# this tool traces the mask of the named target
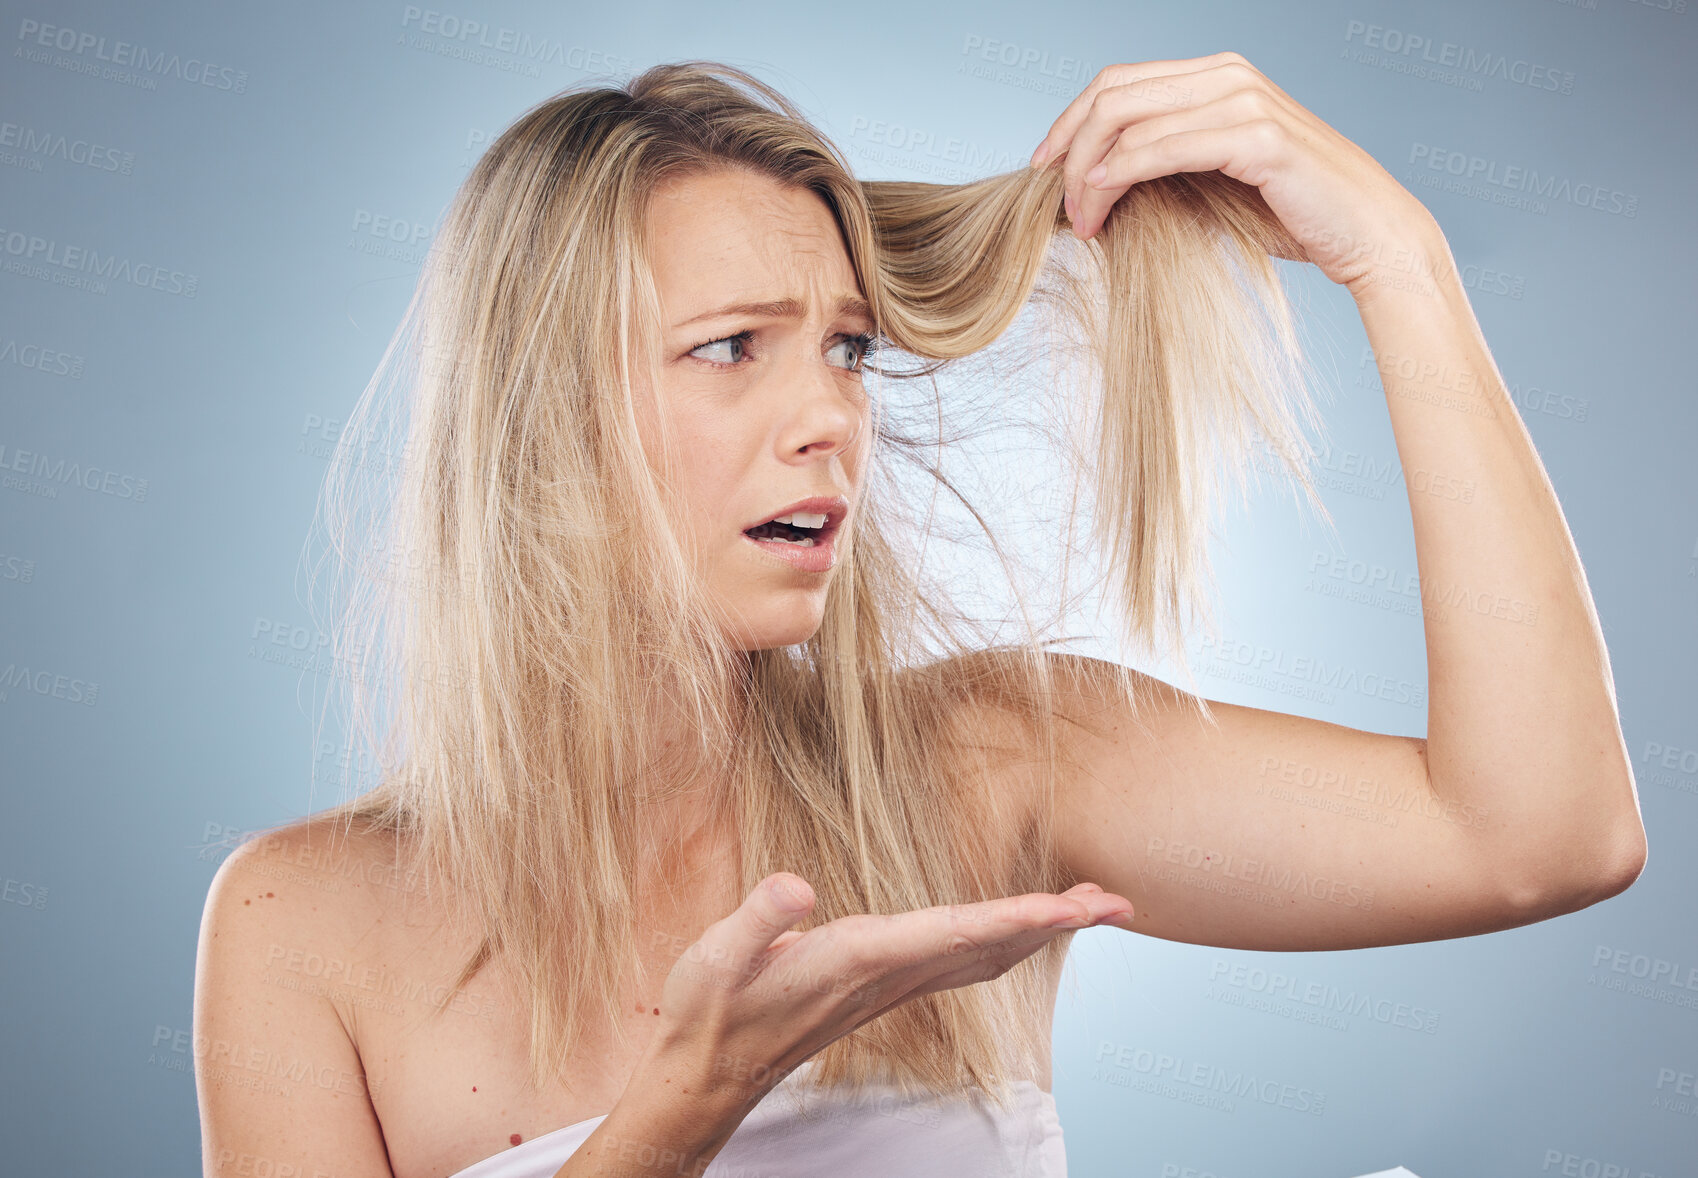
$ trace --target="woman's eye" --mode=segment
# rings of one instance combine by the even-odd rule
[[[711,348],[722,348],[726,358],[722,359],[714,356],[701,357],[715,363],[734,365],[748,354],[748,343],[753,333],[747,330],[731,336],[705,343],[692,350],[691,354],[695,355]]]
[[[849,337],[838,340],[833,346],[832,352],[847,348],[850,355],[849,362],[842,366],[851,369],[858,367],[861,351],[853,337]]]
[[[876,350],[873,337],[865,333],[842,337],[832,350],[846,346],[850,349],[854,357],[853,361],[845,367],[856,371]]]
[[[755,332],[750,329],[716,340],[706,342],[691,350],[690,354],[710,363],[726,367],[736,366],[753,354],[750,345]],[[877,349],[875,337],[868,333],[841,336],[828,351],[833,353],[846,347],[849,351],[848,361],[841,366],[855,372]],[[710,349],[720,349],[716,354],[704,354]]]

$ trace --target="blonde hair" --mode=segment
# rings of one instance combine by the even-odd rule
[[[996,342],[1026,307],[1056,312],[1041,339],[1084,349],[1095,375],[1097,535],[1129,635],[1148,646],[1181,639],[1186,611],[1202,608],[1212,472],[1242,473],[1250,446],[1268,444],[1308,489],[1297,437],[1308,406],[1287,306],[1271,256],[1298,253],[1253,189],[1217,174],[1178,175],[1134,186],[1089,244],[1067,231],[1056,165],[958,185],[856,180],[845,158],[780,93],[738,68],[696,61],[657,65],[623,86],[576,86],[528,109],[480,157],[451,203],[403,320],[344,432],[325,487],[326,519],[350,597],[336,636],[339,679],[352,693],[349,740],[382,766],[378,786],[320,815],[394,836],[404,872],[451,899],[482,937],[455,986],[504,953],[531,990],[533,1082],[557,1077],[591,1018],[618,1028],[616,989],[636,962],[635,857],[653,835],[639,802],[695,764],[729,765],[744,892],[775,869],[801,873],[818,895],[807,927],[853,913],[888,913],[1072,886],[1055,857],[1048,803],[1057,751],[1053,642],[1031,623],[1020,641],[989,645],[939,587],[923,585],[898,530],[906,510],[893,465],[907,459],[956,492],[927,454],[938,447],[878,410],[870,467],[817,633],[797,647],[729,651],[667,520],[665,470],[650,469],[636,430],[631,388],[658,360],[657,302],[643,236],[648,198],[663,182],[718,168],[740,168],[816,194],[832,212],[886,349],[924,362],[889,378],[931,377]],[[1067,951],[1064,937],[998,979],[906,1001],[818,1053],[818,1084],[886,1077],[912,1091],[976,1084],[1000,1100],[1035,1057],[1013,1029],[1042,1025],[1044,971]],[[1030,829],[1015,831],[1013,802],[983,787],[994,760],[1027,759],[1040,803]],[[641,718],[659,703],[691,718],[699,743],[669,755]],[[1019,740],[997,744],[974,721],[993,713],[1014,723]],[[1010,837],[1023,852],[1000,869]]]

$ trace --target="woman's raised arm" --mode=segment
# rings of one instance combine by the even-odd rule
[[[1600,626],[1577,552],[1550,482],[1485,344],[1444,236],[1429,211],[1368,155],[1291,99],[1235,53],[1208,58],[1107,67],[1059,118],[1033,157],[1036,164],[1065,151],[1067,206],[1082,237],[1096,233],[1113,202],[1134,183],[1175,172],[1217,170],[1255,187],[1316,265],[1354,296],[1380,368],[1413,518],[1427,648],[1429,717],[1427,739],[1386,736],[1257,709],[1216,705],[1220,728],[1200,727],[1167,691],[1138,730],[1084,662],[1071,662],[1074,711],[1094,715],[1099,734],[1081,736],[1063,792],[1062,852],[1072,869],[1134,900],[1140,931],[1187,941],[1263,949],[1325,949],[1437,939],[1523,924],[1591,904],[1629,886],[1642,869],[1647,849]]]

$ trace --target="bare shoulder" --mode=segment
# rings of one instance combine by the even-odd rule
[[[1028,667],[1018,658],[1002,650],[981,650],[905,669],[903,675],[921,712],[928,712],[935,739],[950,752],[952,760],[963,761],[980,770],[993,766],[1007,767],[1030,758],[1033,748],[1030,737],[1032,715],[1029,705],[1033,680]]]
[[[1192,711],[1184,705],[1195,699],[1162,681],[1131,668],[1090,656],[1050,650],[1035,658],[1008,649],[988,649],[925,665],[915,671],[932,679],[947,702],[942,736],[958,738],[963,744],[1000,759],[1029,761],[1046,756],[1038,744],[1039,719],[1053,718],[1058,746],[1048,754],[1066,756],[1070,732],[1087,731],[1153,710]],[[1137,705],[1136,712],[1123,712],[1114,705],[1125,702]]]
[[[283,957],[298,951],[345,955],[358,952],[394,915],[397,900],[410,893],[400,880],[397,851],[392,837],[313,816],[242,842],[221,864],[209,890],[203,922],[216,920],[211,932],[217,935],[263,935],[277,944],[268,951]]]
[[[363,941],[381,919],[387,900],[370,881],[391,858],[379,836],[342,832],[334,823],[309,819],[243,843],[219,866],[205,901],[197,950],[194,1003],[195,1065],[206,1173],[223,1172],[243,1156],[267,1160],[275,1171],[390,1174],[388,1159],[351,1021],[319,981],[325,969],[355,969]]]
[[[1046,797],[1044,786],[1067,739],[1067,718],[1078,708],[1069,701],[1077,694],[1077,683],[1068,674],[1056,674],[1059,665],[1052,654],[1039,663],[1016,651],[988,648],[917,667],[908,672],[929,686],[928,697],[935,707],[935,739],[949,774],[962,792],[961,803],[995,822],[1006,838],[1017,841],[1028,837]],[[1059,721],[1051,730],[1055,744],[1043,740],[1045,713]]]
[[[310,817],[252,838],[238,846],[220,867],[211,887],[215,893],[237,881],[253,890],[268,882],[279,886],[244,897],[246,909],[263,897],[273,911],[321,927],[328,933],[359,928],[364,921],[380,918],[399,893],[407,891],[397,845],[392,835],[322,817]]]
[[[1018,811],[1008,817],[1018,829],[1028,829],[1040,807],[1054,807],[1064,786],[1090,770],[1089,753],[1105,739],[1131,731],[1144,733],[1182,718],[1198,719],[1198,698],[1132,667],[1085,655],[1047,649],[1037,656],[1007,648],[982,650],[919,667],[914,673],[929,677],[942,703],[937,735],[952,765],[959,766],[965,784],[982,783],[995,800],[1017,799]]]

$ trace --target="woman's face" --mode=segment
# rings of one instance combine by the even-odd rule
[[[661,366],[653,399],[639,388],[636,407],[644,446],[656,463],[660,435],[653,415],[663,413],[672,445],[670,489],[681,513],[672,523],[695,558],[700,581],[740,649],[755,650],[804,641],[817,630],[857,496],[867,444],[868,405],[860,374],[865,338],[874,328],[833,217],[820,197],[741,170],[721,170],[679,181],[655,193],[649,225],[651,258],[661,303]],[[789,528],[771,522],[799,512]],[[726,309],[741,304],[782,304],[762,308]]]

